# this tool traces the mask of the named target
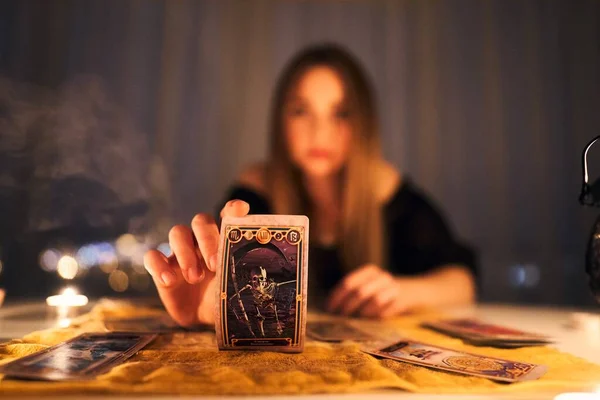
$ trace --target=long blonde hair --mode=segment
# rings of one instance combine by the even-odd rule
[[[378,119],[373,92],[366,75],[354,57],[345,50],[335,45],[323,45],[306,49],[293,58],[284,70],[277,85],[273,100],[270,127],[271,144],[270,149],[270,161],[267,166],[266,175],[270,198],[275,214],[302,214],[311,215],[310,204],[301,177],[301,172],[292,163],[286,142],[283,123],[285,106],[290,94],[306,71],[315,66],[327,66],[336,71],[343,83],[345,91],[345,101],[349,109],[349,121],[352,127],[352,141],[347,163],[342,174],[342,216],[339,228],[338,242],[345,268],[349,270],[368,263],[384,266],[382,208],[376,192],[377,179],[382,161]]]

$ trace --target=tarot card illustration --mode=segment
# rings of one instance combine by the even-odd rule
[[[425,323],[425,326],[430,328],[459,336],[474,336],[482,338],[511,341],[529,341],[548,342],[552,340],[549,337],[541,334],[526,332],[508,327],[488,323],[474,319],[451,319]]]
[[[483,377],[488,379],[509,382],[532,380],[539,379],[547,370],[546,366],[491,357],[454,350],[407,339],[404,339],[384,346],[373,344],[366,345],[363,351],[378,356],[440,370],[462,374]]]
[[[301,216],[254,215],[241,218],[227,218],[223,220],[221,231],[219,280],[220,284],[216,324],[218,340],[220,349],[263,349],[295,352],[302,351],[305,332],[308,234],[308,218]]]

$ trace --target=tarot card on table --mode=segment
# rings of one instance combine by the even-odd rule
[[[115,332],[111,333],[86,333],[78,336],[68,341],[14,361],[0,367],[0,373],[10,377],[46,380],[87,380],[103,373],[126,360],[153,340],[157,334],[141,333],[132,333]]]
[[[308,218],[304,216],[274,215],[251,215],[243,218],[225,217],[222,222],[219,249],[219,267],[217,273],[219,287],[217,294],[215,322],[219,349],[243,349],[297,352],[303,351],[305,333],[308,247]]]
[[[104,321],[105,328],[109,331],[116,332],[144,332],[167,333],[183,332],[191,330],[181,327],[167,315],[159,315],[157,316],[152,316],[132,318],[122,319],[109,319]]]
[[[487,378],[493,380],[508,382],[535,380],[542,376],[548,370],[545,366],[490,357],[453,350],[407,339],[402,339],[390,344],[367,344],[362,350],[370,354],[408,363],[445,371]]]
[[[309,322],[307,326],[308,335],[317,340],[328,342],[339,342],[347,340],[358,341],[372,341],[376,339],[373,336],[355,326],[349,322],[340,320],[333,321],[317,321]]]
[[[507,348],[549,344],[553,340],[548,336],[536,333],[527,332],[507,327],[492,324],[471,318],[464,318],[462,319],[449,319],[424,323],[423,326],[451,336],[458,337],[471,344],[482,346],[507,347]]]

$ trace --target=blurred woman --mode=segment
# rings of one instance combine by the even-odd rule
[[[365,74],[354,57],[342,48],[327,45],[307,49],[296,56],[283,72],[274,95],[270,129],[271,141],[270,158],[265,162],[250,166],[243,171],[231,189],[220,215],[242,216],[249,213],[304,214],[310,217],[309,290],[309,305],[335,313],[377,318],[392,317],[417,308],[464,304],[475,301],[475,265],[473,253],[455,239],[443,217],[429,199],[413,183],[382,158],[377,111],[373,92]],[[146,253],[145,264],[154,280],[166,309],[179,324],[186,325],[213,322],[216,259],[219,235],[215,221],[209,214],[197,214],[189,226],[177,225],[168,234],[173,256],[169,258],[154,250]]]

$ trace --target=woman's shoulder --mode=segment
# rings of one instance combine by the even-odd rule
[[[418,186],[412,180],[409,176],[403,174],[390,163],[384,162],[379,169],[379,185],[376,193],[382,205],[388,209],[392,209],[396,211],[401,210],[411,212],[417,209],[421,209],[436,208],[429,196]]]
[[[409,215],[415,218],[419,217],[428,216],[435,218],[443,218],[443,212],[441,207],[431,195],[425,191],[409,177],[404,175],[393,190],[389,190],[387,200],[384,204],[388,216],[399,217]]]

